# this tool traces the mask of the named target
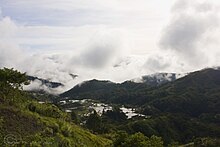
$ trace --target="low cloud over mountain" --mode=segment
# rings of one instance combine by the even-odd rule
[[[218,66],[220,62],[219,38],[220,34],[219,19],[219,9],[220,3],[214,0],[208,1],[203,1],[177,0],[173,3],[160,0],[154,1],[142,1],[138,4],[131,0],[125,1],[115,1],[104,3],[101,1],[95,1],[96,7],[92,4],[88,4],[76,1],[72,1],[67,5],[62,5],[57,1],[50,5],[42,6],[51,0],[41,1],[41,5],[33,1],[25,2],[21,0],[20,2],[2,1],[0,3],[0,67],[12,67],[34,76],[40,77],[65,84],[64,90],[69,89],[74,85],[86,80],[97,78],[120,82],[140,76],[157,72],[171,72],[184,73],[210,66]],[[30,9],[30,6],[34,6],[39,12],[43,12],[47,11],[47,15],[51,17],[46,20],[44,13],[35,13],[35,9]],[[71,73],[79,76],[74,79],[72,78]],[[53,10],[58,9],[59,13]],[[160,8],[160,12],[156,11]]]

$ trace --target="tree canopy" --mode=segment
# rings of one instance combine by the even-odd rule
[[[6,101],[4,100],[11,101],[11,102],[16,100],[14,99],[19,99],[19,96],[18,96],[20,92],[18,92],[22,89],[22,85],[24,85],[28,84],[28,81],[26,77],[26,74],[13,69],[14,68],[8,69],[10,68],[2,68],[4,69],[0,69],[0,100]]]
[[[22,84],[28,84],[27,81],[26,74],[13,69],[14,68],[8,69],[10,68],[2,68],[4,69],[0,69],[0,82],[1,86],[8,86],[14,88],[20,88]]]

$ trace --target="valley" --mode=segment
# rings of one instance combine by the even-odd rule
[[[118,105],[102,103],[96,100],[89,99],[75,100],[69,100],[68,98],[64,98],[66,99],[59,101],[58,105],[64,109],[64,111],[69,112],[76,111],[83,116],[88,116],[94,111],[95,111],[101,116],[104,112],[111,111],[112,111],[113,107],[115,106],[119,107],[119,108],[127,117],[127,119],[131,119],[132,117],[137,116],[145,118],[147,118],[151,116],[146,116],[142,114],[138,113],[138,109],[136,108],[127,108],[123,105]]]
[[[19,144],[28,145],[33,144],[44,145],[49,142],[55,145],[68,146],[83,144],[91,146],[92,144],[96,146],[128,146],[132,142],[134,143],[135,138],[143,139],[144,144],[157,147],[168,146],[179,146],[184,145],[193,147],[196,144],[205,143],[219,145],[220,131],[220,103],[219,99],[220,81],[220,70],[210,68],[190,73],[183,77],[155,85],[148,82],[135,82],[130,80],[122,83],[115,83],[108,81],[91,80],[75,86],[71,89],[59,95],[53,95],[44,91],[22,91],[17,83],[18,82],[22,83],[26,81],[25,75],[11,69],[1,69],[0,76],[4,77],[6,73],[17,74],[17,80],[9,80],[13,83],[9,84],[3,80],[0,83],[2,87],[5,91],[1,91],[1,105],[0,109],[1,117],[1,124],[0,129],[2,133],[1,141],[4,142],[4,136],[9,133],[24,134],[20,137],[24,142],[19,142]],[[19,125],[13,120],[20,118]],[[30,126],[32,130],[26,131],[26,126]],[[5,79],[11,79],[10,74]],[[12,87],[14,82],[18,87]],[[154,78],[157,82],[159,78]],[[15,114],[19,118],[14,118]],[[15,122],[13,126],[10,122]],[[40,120],[35,123],[36,119]],[[35,128],[31,125],[38,126]]]

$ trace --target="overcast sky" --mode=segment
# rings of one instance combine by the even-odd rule
[[[220,6],[219,0],[145,0],[49,0],[0,0],[0,67],[13,67],[32,75],[41,77],[64,83],[70,87],[80,82],[94,78],[101,79],[106,79],[118,82],[148,74],[159,72],[175,72],[182,73],[197,70],[202,68],[220,65],[220,26],[219,22]],[[79,75],[78,79],[72,80],[69,73]]]

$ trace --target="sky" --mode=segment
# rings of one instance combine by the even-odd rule
[[[5,67],[15,68],[30,75],[36,76],[65,84],[65,88],[57,91],[66,90],[83,81],[93,79],[104,79],[119,82],[149,74],[160,72],[169,72],[184,73],[193,71],[208,67],[220,66],[220,26],[219,22],[220,8],[220,0],[171,0],[167,1],[163,0],[92,0],[20,0],[0,0],[0,68]],[[77,79],[73,79],[70,74],[78,75]]]

